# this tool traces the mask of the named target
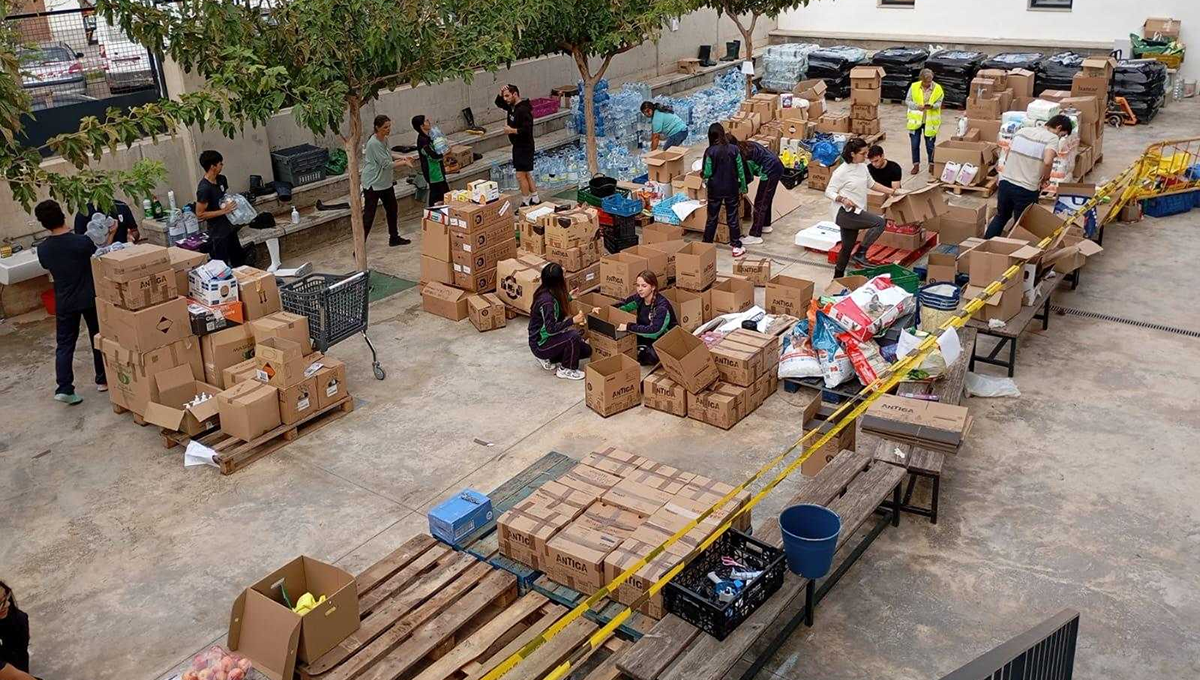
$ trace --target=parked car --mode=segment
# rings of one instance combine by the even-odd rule
[[[60,94],[56,93],[51,97],[46,97],[34,99],[31,103],[31,112],[41,111],[46,109],[79,104],[99,102],[98,98],[83,94],[73,93],[66,93]]]
[[[23,89],[35,100],[62,94],[86,94],[87,87],[85,74],[81,60],[83,53],[73,51],[65,42],[45,43],[32,47],[19,47],[17,52],[20,68]]]
[[[148,51],[140,45],[126,40],[118,40],[110,42],[100,42],[100,55],[104,62],[105,79],[110,91],[115,94],[151,88],[156,85]]]

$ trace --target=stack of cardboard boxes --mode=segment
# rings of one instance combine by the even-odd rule
[[[730,485],[671,467],[613,447],[589,453],[582,462],[555,480],[543,484],[532,495],[497,519],[500,554],[544,572],[554,581],[589,595],[629,568],[734,489]],[[619,602],[630,605],[717,526],[749,501],[748,492],[736,496],[622,585],[613,596]],[[656,619],[665,615],[660,594],[652,598],[638,610]],[[733,527],[744,531],[751,525],[749,510],[733,520]]]
[[[569,291],[589,292],[600,285],[602,244],[598,212],[591,207],[550,213],[539,218],[545,238],[545,260],[559,264],[563,268]]]
[[[1079,127],[1078,134],[1080,142],[1073,177],[1077,180],[1086,176],[1103,157],[1103,142],[1109,93],[1117,62],[1112,57],[1093,57],[1084,60],[1082,70],[1073,78],[1071,97],[1060,102],[1066,108],[1074,109],[1079,115]]]
[[[882,79],[884,75],[884,68],[876,66],[859,66],[851,69],[851,132],[856,135],[866,137],[878,134],[881,130],[878,112],[882,97]]]
[[[517,251],[515,223],[518,201],[514,195],[499,195],[495,192],[476,192],[484,202],[466,202],[454,201],[425,210],[422,225],[422,240],[421,277],[423,309],[457,322],[469,317],[467,299],[471,293],[488,293],[496,290],[499,262],[516,257]]]

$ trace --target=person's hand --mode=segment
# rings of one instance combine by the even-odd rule
[[[516,134],[517,130],[514,128],[506,125],[504,128],[505,133],[508,134]]]
[[[576,287],[577,288],[572,288],[569,292],[570,297],[574,298],[578,296],[579,292],[578,288]]]
[[[586,319],[585,313],[581,310],[574,315],[573,320],[575,324],[583,324]]]
[[[625,332],[627,329],[627,324],[623,323],[619,324],[617,330],[621,332]]]
[[[852,210],[856,207],[854,203],[849,199],[845,197],[839,197],[839,203],[847,209]]]

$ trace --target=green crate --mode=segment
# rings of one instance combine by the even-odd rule
[[[602,208],[602,198],[598,198],[589,193],[587,190],[581,188],[577,190],[577,202],[581,204],[585,203],[598,208]],[[629,195],[629,191],[618,186],[615,191],[620,194],[627,196]]]
[[[895,264],[888,264],[859,270],[850,271],[849,275],[859,275],[871,278],[884,274],[889,274],[893,283],[910,293],[916,294],[920,286],[919,276],[913,271]]]

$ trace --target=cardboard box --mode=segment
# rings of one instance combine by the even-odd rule
[[[1053,210],[1038,204],[1033,204],[1028,207],[1017,219],[1006,235],[1010,239],[1021,241],[1036,248],[1041,241],[1047,238],[1052,238],[1051,242],[1043,248],[1043,252],[1049,252],[1059,247],[1066,235],[1066,230],[1058,231],[1065,223],[1064,219],[1054,214]],[[1029,260],[1036,263],[1041,257],[1034,257]]]
[[[465,145],[452,145],[444,156],[445,168],[447,172],[452,173],[458,172],[472,164],[474,160],[472,147]]]
[[[474,233],[488,226],[500,221],[512,221],[519,202],[513,195],[501,195],[497,200],[483,204],[468,202],[447,202],[449,220],[447,224],[451,231]]]
[[[589,361],[585,371],[585,401],[588,407],[603,416],[607,417],[641,404],[641,376],[639,363],[625,354],[618,354],[604,359]]]
[[[619,448],[610,446],[593,450],[582,459],[582,464],[592,467],[617,476],[623,479],[640,469],[648,463],[648,459]]]
[[[885,70],[881,67],[877,66],[856,66],[851,69],[850,75],[851,85],[852,89],[880,89],[882,80],[885,74]]]
[[[992,120],[998,120],[1005,111],[1000,98],[996,96],[982,98],[973,97],[968,100],[966,110],[966,117],[971,120],[977,119]]]
[[[313,377],[315,382],[318,409],[322,410],[330,406],[334,403],[348,396],[348,389],[346,367],[343,362],[325,354],[321,359],[322,366]]]
[[[204,375],[198,338],[191,336],[145,353],[135,352],[102,335],[97,335],[93,340],[93,347],[102,353],[106,373],[109,378],[109,395],[111,403],[144,416],[148,403],[159,398],[158,389],[154,379],[158,373],[179,366],[188,366],[194,378],[201,379]]]
[[[898,225],[917,225],[946,213],[947,207],[943,193],[939,184],[930,184],[920,189],[897,194],[885,201],[883,211],[884,216]]]
[[[746,399],[749,388],[737,386],[719,381],[698,393],[688,393],[688,417],[726,430],[731,428],[747,415]]]
[[[979,169],[973,181],[970,186],[978,186],[984,184],[995,166],[998,159],[998,154],[996,145],[984,142],[964,142],[949,140],[937,143],[935,151],[935,159],[933,176],[939,179],[947,162],[970,163]]]
[[[598,289],[600,285],[600,264],[597,262],[576,272],[565,272],[565,278],[568,290],[591,291]]]
[[[972,249],[965,255],[968,259],[969,282],[974,286],[988,286],[1012,265],[1026,262],[1040,255],[1041,251],[1023,241],[997,237],[985,241]],[[1009,283],[1006,288],[1019,284],[1019,280]]]
[[[470,295],[465,291],[439,283],[431,283],[422,288],[422,308],[427,312],[455,321],[461,321],[469,316],[467,300]]]
[[[739,278],[730,278],[713,286],[711,291],[713,311],[715,315],[743,312],[754,305],[754,284],[747,280]]]
[[[483,270],[477,270],[467,266],[454,265],[454,287],[470,292],[479,293],[494,292],[496,288],[498,271],[495,267]],[[516,254],[515,249],[511,255]]]
[[[448,285],[452,285],[454,281],[454,271],[453,264],[448,261],[439,260],[431,257],[422,255],[421,262],[420,283],[438,283]]]
[[[154,274],[172,271],[171,255],[165,247],[148,244],[138,244],[108,253],[98,258],[100,276],[114,283],[125,283]]]
[[[221,279],[206,279],[195,269],[188,273],[189,286],[187,296],[206,305],[215,305],[239,300],[239,290],[237,278]]]
[[[1114,57],[1088,57],[1083,60],[1081,73],[1087,77],[1099,77],[1111,80],[1118,62]]]
[[[281,420],[277,388],[257,381],[248,381],[236,385],[221,392],[217,396],[221,428],[222,433],[244,441],[250,441],[280,426]]]
[[[548,261],[533,255],[523,255],[517,258],[502,261],[497,266],[497,284],[496,295],[507,305],[527,315],[530,313],[534,295],[541,282],[541,272]]]
[[[971,420],[967,407],[915,399],[892,395],[883,395],[870,405],[862,416],[861,424],[864,430],[914,443],[919,442],[924,446],[954,453],[970,427]]]
[[[672,498],[672,494],[648,486],[629,479],[623,479],[601,496],[600,500],[605,504],[623,509],[643,519],[647,518],[661,508]]]
[[[794,86],[793,91],[794,95],[807,100],[811,102],[816,101],[823,101],[827,90],[827,86],[824,80],[818,78],[801,81]]]
[[[222,379],[220,384],[224,390],[232,387],[237,384],[250,380],[256,380],[257,371],[258,369],[256,360],[253,358],[228,367],[222,370]]]
[[[303,348],[296,342],[280,338],[268,338],[255,346],[255,358],[258,369],[255,376],[259,382],[266,383],[282,389],[297,384],[306,378],[305,371],[311,362],[306,359]]]
[[[669,183],[674,177],[684,174],[684,158],[688,151],[688,147],[673,147],[669,149],[655,151],[642,155],[647,167],[649,179],[654,182]]]
[[[481,332],[502,328],[506,326],[506,315],[504,303],[494,294],[488,293],[481,295],[472,295],[467,297],[468,316],[473,326]]]
[[[824,166],[817,162],[811,163],[808,167],[808,175],[807,184],[810,189],[820,191],[824,191],[827,187],[833,172],[842,162],[840,156],[833,166]]]
[[[176,289],[178,294],[182,294],[188,290],[188,274],[190,270],[207,262],[209,258],[207,254],[192,251],[177,247],[167,247],[170,264],[170,268],[174,272],[176,280]]]
[[[644,245],[637,245],[625,249],[621,253],[645,259],[646,263],[646,269],[654,273],[659,281],[659,286],[665,286],[668,280],[670,255],[662,250]]]
[[[878,106],[882,101],[882,90],[878,88],[870,89],[863,89],[855,88],[850,91],[850,97],[852,105],[869,105]],[[830,114],[826,113],[822,118],[828,117]]]
[[[331,650],[359,628],[360,622],[357,586],[353,576],[341,569],[306,556],[301,556],[261,579],[240,594],[233,605],[228,636],[228,648],[251,659],[255,668],[273,680],[290,680],[295,672],[296,661],[312,662]],[[293,599],[306,592],[324,594],[327,599],[305,615],[294,614],[286,603],[285,592]]]
[[[925,229],[938,233],[938,241],[942,244],[958,244],[970,238],[983,236],[985,230],[986,204],[973,208],[954,205],[947,205],[947,211],[935,219],[927,220],[924,224]]]
[[[583,513],[589,506],[599,498],[599,494],[592,491],[571,487],[551,479],[538,487],[530,497],[530,498],[550,507],[562,506],[558,508],[562,512],[570,514],[572,519]]]
[[[801,466],[801,474],[808,477],[814,477],[843,450],[855,451],[857,423],[851,423],[832,439],[810,456]],[[821,417],[820,410],[823,403],[821,397],[817,394],[805,409],[803,417],[803,431],[808,432],[815,430],[824,435],[833,429],[834,423]]]
[[[599,237],[599,225],[595,213],[587,210],[574,210],[565,212],[559,212],[544,216],[540,220],[546,235],[546,247],[565,248],[583,246],[596,241]]]
[[[847,134],[851,132],[851,120],[849,115],[827,113],[818,120],[816,129],[819,132],[831,134]],[[858,103],[878,103],[878,97],[875,102],[855,102]]]
[[[454,272],[458,274],[474,275],[487,270],[495,269],[500,261],[516,257],[517,247],[509,226],[507,240],[498,242],[490,241],[486,247],[469,250],[452,250],[451,260]]]
[[[658,368],[644,378],[642,387],[643,397],[643,406],[682,417],[687,416],[687,393],[683,386],[671,379],[662,368]]]
[[[852,120],[851,131],[854,135],[867,136],[879,133],[881,129],[881,125],[878,119],[870,120]]]
[[[456,263],[471,265],[475,256],[500,246],[515,243],[516,235],[516,227],[514,223],[508,220],[501,220],[472,232],[454,231],[449,231],[450,242],[449,249],[450,255],[449,260]],[[489,266],[479,266],[484,269]]]
[[[604,294],[615,298],[622,299],[634,293],[636,289],[636,277],[643,271],[649,268],[649,264],[645,258],[623,251],[615,254],[602,256],[600,263],[601,290]]]
[[[978,139],[971,139],[953,140],[956,141],[963,141],[986,142],[994,144],[998,143],[999,139],[999,130],[1002,122],[998,120],[969,120],[969,131],[977,133]]]
[[[614,338],[597,331],[589,330],[586,334],[586,338],[593,351],[592,360],[604,359],[620,355],[635,359],[637,358],[637,339],[635,335],[625,332],[618,333],[622,337]]]
[[[286,388],[277,389],[282,424],[289,425],[297,422],[319,410],[319,401],[317,395],[317,383],[315,375]]]
[[[226,318],[219,308],[207,306],[197,302],[189,300],[187,306],[191,331],[193,335],[202,336],[227,328],[235,324],[233,320]],[[240,311],[241,302],[236,303]]]
[[[734,273],[743,277],[755,286],[764,287],[766,286],[771,277],[771,267],[772,261],[768,258],[755,258],[745,257],[734,261]]]
[[[1034,97],[1034,93],[1036,78],[1036,73],[1025,69],[1014,69],[1009,71],[1008,76],[1008,88],[1012,89],[1014,98],[1030,98]]]
[[[1173,18],[1154,17],[1150,17],[1143,23],[1143,38],[1160,38],[1179,39],[1181,31],[1181,21]]]
[[[194,436],[215,428],[217,424],[218,409],[216,396],[221,390],[218,386],[194,379],[190,365],[181,365],[157,373],[154,377],[158,396],[147,404],[144,416],[146,421],[172,431]],[[192,406],[187,405],[201,394],[208,394],[208,399]]]
[[[677,275],[676,266],[676,254],[687,246],[687,242],[681,239],[676,240],[655,242],[647,244],[646,248],[665,254],[666,258],[666,264],[667,280],[660,280],[660,285],[665,285],[670,281],[675,280]]]
[[[595,309],[614,306],[619,301],[616,299],[597,292],[591,292],[578,295],[569,304],[569,313],[573,316],[580,311],[584,312],[585,317]],[[586,318],[583,325],[586,329]]]
[[[446,262],[450,260],[450,232],[447,224],[437,221],[423,219],[421,225],[421,255]]]
[[[547,504],[544,499],[538,498],[534,496],[522,501],[499,517],[497,521],[499,548],[501,554],[535,569],[543,570],[546,553],[546,543],[560,530],[570,524],[576,516],[571,508]]]
[[[618,587],[614,597],[620,603],[632,606],[651,586],[655,582],[681,561],[682,556],[669,549],[661,553],[643,567],[635,574],[629,577]],[[606,580],[611,581],[645,557],[667,537],[658,540],[658,534],[642,535],[645,528],[639,527],[638,531],[624,541],[607,557],[605,562]],[[663,595],[661,591],[654,594],[638,607],[638,611],[656,619],[660,619],[667,614],[663,604]]]
[[[824,288],[824,295],[839,295],[845,292],[851,292],[862,286],[868,281],[867,277],[858,275],[836,278],[832,279],[830,283]]]
[[[676,286],[682,289],[700,292],[708,289],[714,282],[716,278],[716,251],[714,245],[698,242],[693,242],[688,244],[676,253]]]
[[[763,356],[758,348],[743,344],[726,337],[710,349],[718,369],[721,381],[740,386],[751,386],[761,373],[763,362]]]
[[[799,318],[803,318],[807,315],[809,304],[812,298],[815,284],[813,282],[791,276],[777,275],[769,280],[766,287],[765,305],[769,314],[786,314]]]
[[[704,323],[704,307],[703,294],[676,288],[669,288],[659,292],[670,302],[676,320],[683,329],[690,333]]]
[[[584,593],[590,594],[604,585],[604,560],[627,537],[612,528],[592,529],[592,524],[580,524],[585,515],[562,529],[547,542],[546,559],[542,569],[552,580]]]
[[[249,326],[256,342],[261,342],[269,338],[275,337],[293,341],[301,345],[306,353],[311,346],[309,326],[307,317],[287,312],[279,312],[250,322]]]
[[[888,230],[881,234],[875,243],[885,248],[891,248],[910,251],[919,249],[925,242],[927,235],[923,228],[919,227],[916,232],[910,233],[904,233]]]
[[[598,497],[621,480],[620,476],[586,464],[577,464],[557,478],[557,482],[572,488],[592,492]]]
[[[275,274],[247,266],[241,266],[233,270],[235,278],[238,284],[238,298],[243,303],[244,316],[246,320],[258,319],[283,310],[281,299]]]
[[[999,87],[995,79],[978,76],[970,81],[968,99],[985,99],[993,97],[1003,88]]]
[[[252,359],[255,355],[255,340],[253,334],[248,326],[235,326],[205,336],[199,340],[204,367],[203,374],[204,380],[223,389],[232,386],[225,383],[223,376],[225,369]]]
[[[802,123],[808,120],[809,108],[798,106],[787,108],[779,109],[779,120],[787,122],[798,122]]]
[[[186,300],[179,297],[170,301],[135,311],[123,309],[105,300],[97,299],[97,313],[101,331],[104,335],[129,350],[140,353],[145,353],[191,336],[191,329]]]
[[[166,302],[178,296],[177,279],[171,269],[133,278],[124,282],[115,282],[103,277],[103,257],[90,259],[96,296],[124,309],[137,310]]]
[[[957,257],[952,254],[937,252],[930,252],[928,259],[926,280],[929,282],[946,282],[955,283],[957,275]]]
[[[719,374],[712,354],[701,340],[680,328],[676,327],[657,340],[653,345],[665,371],[669,377],[684,386],[687,391],[693,393],[701,391],[717,380]]]
[[[641,243],[647,245],[663,242],[674,241],[683,239],[684,230],[680,226],[663,223],[654,222],[642,228]]]

